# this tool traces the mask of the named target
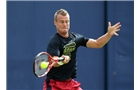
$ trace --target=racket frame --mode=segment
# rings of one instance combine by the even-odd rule
[[[56,63],[65,59],[61,57],[57,59],[53,59],[53,58],[49,53],[45,52],[39,52],[41,53],[37,54],[34,60],[33,66],[33,70],[35,75],[36,76],[40,78],[41,78],[47,75],[48,73],[54,65]],[[41,54],[44,54],[48,56],[48,59],[49,63],[48,68],[45,72],[45,73],[39,76],[36,72],[35,67],[36,60],[39,56],[43,55]]]

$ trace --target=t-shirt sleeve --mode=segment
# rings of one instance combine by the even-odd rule
[[[81,34],[76,34],[78,42],[79,42],[80,46],[82,46],[86,47],[86,43],[88,42],[89,38],[87,37],[85,37]]]
[[[89,39],[90,38],[87,38],[83,36],[82,35],[82,39],[81,46],[85,46],[86,48],[86,44]]]
[[[52,56],[60,56],[59,44],[58,40],[56,40],[53,38],[51,38],[48,44],[47,48],[47,52]]]

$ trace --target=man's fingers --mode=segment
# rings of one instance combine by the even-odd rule
[[[121,25],[117,25],[116,27],[117,29],[121,27]]]
[[[109,28],[111,25],[111,23],[109,21],[108,24]]]
[[[113,33],[117,36],[120,36],[116,33]]]
[[[116,32],[120,31],[120,29],[117,29]]]
[[[65,60],[62,62],[67,63],[68,63],[70,59],[70,57],[69,56],[65,56],[63,54],[63,57],[65,57]]]
[[[116,27],[120,25],[120,22],[119,22],[114,25]]]

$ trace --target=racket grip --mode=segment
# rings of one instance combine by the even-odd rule
[[[58,60],[60,61],[62,61],[66,58],[62,57],[59,57]]]

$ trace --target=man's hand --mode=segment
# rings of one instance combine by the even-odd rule
[[[114,25],[112,27],[110,22],[108,22],[108,34],[112,36],[114,35],[118,36],[117,32],[119,31],[121,26],[120,22],[119,22]]]
[[[62,66],[63,64],[67,64],[70,61],[70,57],[66,55],[63,55],[61,57],[63,57],[64,58],[64,61],[60,61],[58,63],[54,64],[54,66],[53,67],[59,67],[59,66]],[[54,56],[53,59],[58,59],[59,57],[58,56]],[[60,63],[58,64],[58,63]],[[61,64],[62,64],[62,65]]]
[[[63,58],[65,58],[63,62],[65,64],[66,64],[70,61],[70,57],[65,55],[62,55]]]

